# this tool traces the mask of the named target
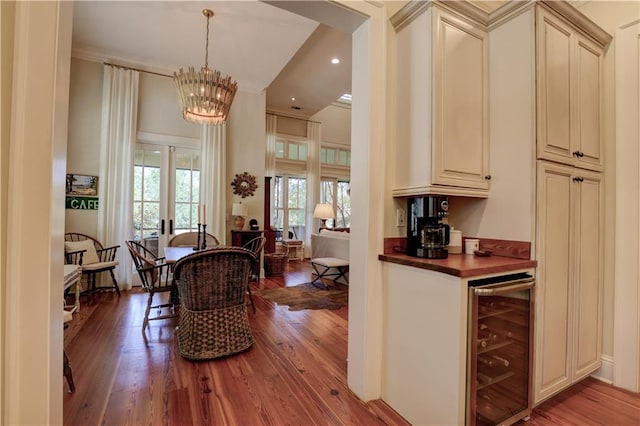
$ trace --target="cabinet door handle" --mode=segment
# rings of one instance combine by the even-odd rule
[[[491,180],[492,176],[489,174],[487,175],[485,175],[484,178],[486,180]]]
[[[580,151],[579,150],[578,157],[582,158],[584,155],[584,153]]]
[[[577,176],[573,178],[573,181],[576,182],[583,182],[585,178]]]
[[[576,157],[580,157],[580,151],[577,150],[573,152],[572,155],[572,156]]]

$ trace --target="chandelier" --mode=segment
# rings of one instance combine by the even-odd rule
[[[212,10],[204,9],[203,14],[207,17],[205,59],[205,64],[197,73],[194,67],[189,67],[186,72],[181,68],[174,76],[179,101],[184,119],[195,123],[206,124],[220,124],[226,121],[230,108],[237,90],[237,83],[229,76],[222,77],[220,71],[209,69],[208,64],[209,32],[209,20],[215,14]]]

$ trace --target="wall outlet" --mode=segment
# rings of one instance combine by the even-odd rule
[[[396,226],[400,227],[404,227],[405,225],[405,210],[400,208],[396,209]]]

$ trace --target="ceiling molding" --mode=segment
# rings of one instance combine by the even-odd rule
[[[551,0],[539,0],[540,3],[550,10],[561,16],[594,40],[597,43],[602,47],[608,46],[613,37],[581,12],[569,3],[565,1]]]

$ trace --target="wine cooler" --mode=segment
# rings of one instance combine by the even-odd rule
[[[533,290],[535,286],[534,278],[529,273],[518,273],[469,281],[469,308],[467,390],[467,425],[509,425],[530,415],[532,407],[531,385],[532,377],[533,317]]]

